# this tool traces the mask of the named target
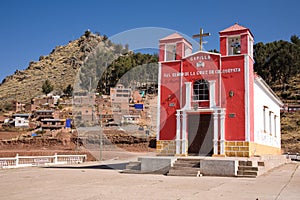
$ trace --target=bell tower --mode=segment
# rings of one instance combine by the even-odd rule
[[[248,54],[252,59],[253,57],[253,36],[249,29],[242,26],[236,23],[232,26],[219,32],[220,36],[220,52],[222,56],[231,56],[243,54]]]
[[[231,134],[227,134],[225,139],[228,141],[235,140],[242,140],[250,142],[254,140],[254,103],[254,88],[253,53],[253,36],[251,30],[236,23],[235,24],[219,32],[220,38],[220,48],[222,67],[222,78],[225,90],[226,108],[226,113],[229,113],[226,117],[225,132],[231,132]],[[232,68],[236,69],[236,72],[231,74],[227,73]],[[229,127],[236,127],[236,130],[229,130]]]
[[[166,37],[159,40],[160,45],[159,43],[160,48],[159,53],[159,60],[160,62],[171,61],[178,61],[180,60],[184,57],[192,53],[192,46],[190,42],[189,42],[179,34],[177,32]]]

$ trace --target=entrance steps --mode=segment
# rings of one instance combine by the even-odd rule
[[[205,157],[201,156],[185,157],[171,157],[173,156],[165,157],[154,156],[146,157],[139,157],[137,161],[133,162],[129,162],[125,169],[121,172],[125,173],[146,174],[162,174],[170,176],[190,176],[194,177],[205,176],[218,176],[241,177],[254,178],[263,174],[275,167],[277,167],[283,164],[290,162],[290,159],[285,156],[281,155],[266,155],[262,156],[256,156],[248,158],[246,157]]]
[[[254,178],[261,175],[274,168],[286,163],[290,162],[290,159],[285,156],[281,155],[262,155],[264,156],[253,157],[246,160],[239,160],[238,162],[238,166],[237,177],[245,177]]]
[[[238,177],[243,177],[254,178],[258,176],[259,168],[258,166],[254,167],[252,161],[239,161],[238,169],[237,174]]]
[[[196,177],[201,176],[200,171],[200,159],[184,158],[179,158],[174,162],[173,167],[171,167],[167,175],[170,176],[191,176]]]

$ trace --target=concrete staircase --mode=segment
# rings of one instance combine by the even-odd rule
[[[283,155],[264,155],[262,156],[249,158],[246,162],[246,160],[239,160],[238,162],[238,166],[237,177],[245,177],[254,178],[263,174],[270,170],[283,164],[290,162],[290,159]]]
[[[258,176],[258,167],[254,167],[252,164],[252,161],[239,161],[238,169],[237,174],[238,177],[242,177],[255,178]]]
[[[201,176],[200,171],[200,159],[184,158],[178,158],[174,163],[167,175],[170,176],[190,176],[197,177]]]

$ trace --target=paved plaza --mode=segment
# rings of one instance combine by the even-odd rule
[[[119,169],[124,168],[125,163],[118,163],[115,161],[110,165],[104,162],[100,163],[88,163],[84,165],[71,167],[60,167],[42,168],[36,167],[13,169],[0,169],[0,199],[7,200],[14,199],[26,200],[29,199],[50,200],[69,199],[84,200],[129,199],[164,199],[185,200],[196,199],[223,199],[230,200],[234,199],[253,200],[273,200],[277,199],[288,200],[299,199],[300,195],[300,163],[290,163],[272,170],[263,175],[255,178],[215,177],[202,176],[204,177],[172,177],[161,175],[139,174],[129,174],[119,173]]]

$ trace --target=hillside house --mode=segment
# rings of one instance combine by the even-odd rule
[[[65,127],[65,124],[66,120],[62,119],[42,119],[41,122],[41,128],[44,129],[52,129],[50,130],[56,129],[60,129]]]
[[[30,119],[32,115],[30,114],[13,114],[12,116],[13,118],[15,128],[16,127],[29,127],[29,119]]]
[[[34,115],[37,121],[41,121],[43,119],[51,119],[55,118],[53,116],[54,110],[36,110]]]

